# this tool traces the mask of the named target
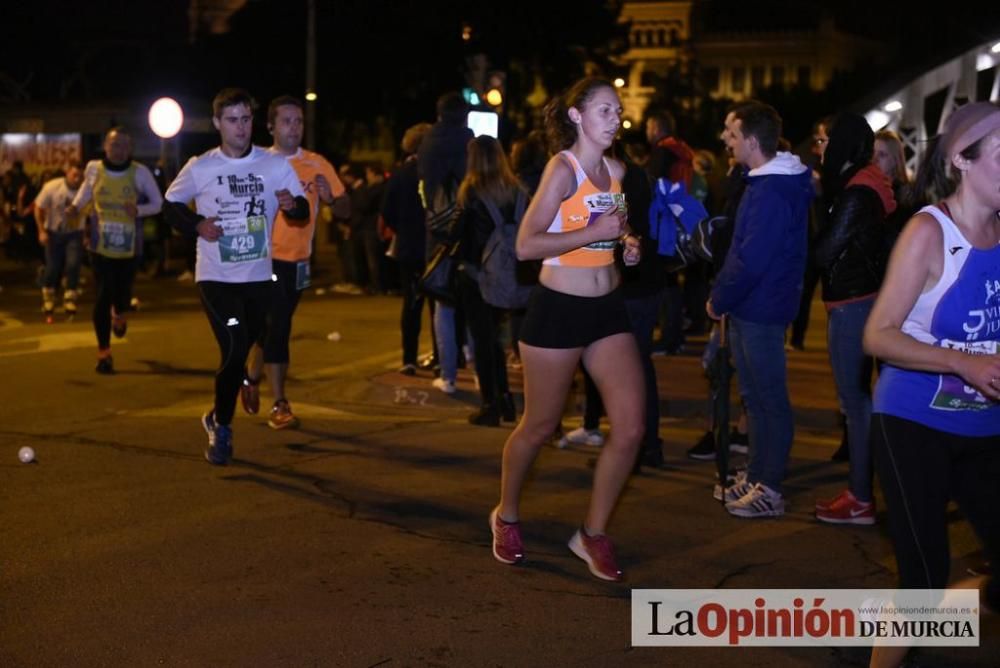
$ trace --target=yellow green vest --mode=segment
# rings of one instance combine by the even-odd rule
[[[97,235],[96,252],[109,258],[126,258],[135,256],[136,246],[136,220],[126,212],[126,203],[137,204],[136,177],[136,166],[134,162],[121,175],[114,175],[107,171],[102,161],[99,165],[93,189],[93,197],[97,220]]]

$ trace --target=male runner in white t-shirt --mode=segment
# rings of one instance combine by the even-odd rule
[[[253,115],[257,103],[243,89],[224,89],[213,99],[213,123],[220,134],[221,146],[189,160],[166,192],[164,210],[172,224],[184,233],[197,234],[196,280],[209,321],[219,345],[222,361],[216,375],[214,407],[201,418],[210,442],[205,457],[213,465],[226,465],[232,454],[232,421],[248,351],[261,332],[272,294],[271,230],[279,209],[290,220],[308,220],[310,207],[295,173],[285,158],[251,144]],[[195,212],[187,206],[193,199]]]
[[[66,281],[63,302],[66,314],[72,317],[76,312],[76,301],[83,247],[83,217],[78,215],[72,217],[66,214],[83,180],[83,170],[81,164],[73,163],[66,167],[65,176],[53,179],[45,183],[35,200],[35,214],[38,225],[39,242],[44,247],[46,263],[42,292],[43,300],[43,309],[47,322],[51,322],[55,306],[55,297],[60,275],[65,273]]]

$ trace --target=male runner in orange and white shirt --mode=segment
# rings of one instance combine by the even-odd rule
[[[334,207],[335,216],[347,217],[349,204],[345,189],[331,164],[317,153],[301,148],[303,133],[303,102],[289,95],[273,99],[268,108],[268,128],[275,140],[270,152],[286,157],[297,175],[310,205],[310,218],[302,221],[292,220],[281,214],[276,218],[272,233],[272,264],[275,290],[262,337],[255,343],[248,358],[245,378],[241,390],[242,405],[247,413],[256,414],[259,410],[259,383],[262,366],[266,365],[274,400],[268,421],[269,426],[276,430],[299,425],[285,396],[285,381],[290,358],[289,345],[292,318],[302,291],[310,285],[310,259],[320,201]]]

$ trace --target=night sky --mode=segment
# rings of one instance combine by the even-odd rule
[[[85,3],[38,0],[6,4],[0,73],[0,104],[136,100],[141,105],[164,93],[207,107],[213,93],[225,84],[245,86],[263,102],[282,93],[302,94],[305,86],[305,0],[252,0],[232,18],[230,34],[188,42],[187,0],[146,1],[100,0]],[[508,0],[504,2],[445,2],[398,0],[318,0],[318,107],[321,117],[363,121],[383,113],[397,129],[420,120],[432,120],[434,99],[442,92],[462,87],[465,57],[476,50],[487,53],[496,69],[540,69],[551,91],[579,76],[584,53],[601,61],[622,29],[615,24],[614,3],[561,0]],[[998,35],[997,12],[978,9],[978,3],[949,3],[947,12],[929,16],[913,12],[915,3],[777,1],[743,2],[708,0],[696,4],[700,23],[709,28],[735,30],[789,29],[813,23],[823,8],[832,12],[840,26],[892,44],[892,59],[878,75],[950,55],[952,45],[985,41]],[[461,38],[463,22],[473,26],[473,41],[465,44]]]

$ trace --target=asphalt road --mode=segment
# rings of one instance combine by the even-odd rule
[[[127,338],[113,343],[117,376],[94,374],[94,340],[89,318],[43,325],[35,292],[21,267],[0,268],[0,395],[0,665],[5,666],[734,666],[867,666],[864,648],[633,648],[630,644],[630,588],[892,588],[894,563],[881,516],[877,528],[824,526],[811,517],[814,498],[838,493],[846,479],[846,465],[828,461],[840,438],[825,348],[823,311],[817,303],[806,351],[789,357],[797,427],[788,483],[789,511],[781,520],[736,520],[711,499],[713,464],[684,459],[684,450],[701,435],[705,388],[694,342],[685,356],[657,358],[668,468],[632,477],[610,528],[629,579],[623,586],[596,581],[564,545],[585,514],[595,448],[544,449],[524,495],[523,516],[528,563],[519,567],[502,566],[490,557],[487,514],[497,500],[501,449],[510,428],[471,427],[464,418],[477,404],[470,371],[462,371],[454,399],[430,388],[431,375],[398,376],[398,298],[306,294],[295,321],[289,397],[303,427],[293,431],[273,432],[262,417],[239,415],[234,424],[235,461],[227,468],[210,467],[201,456],[206,441],[198,417],[210,406],[217,349],[191,283],[140,280],[136,286],[143,308],[131,318]],[[996,621],[984,617],[984,629],[992,634],[980,649],[925,649],[916,658],[920,666],[998,666]],[[956,578],[980,556],[968,526],[957,517],[952,525]],[[23,445],[35,448],[37,462],[21,465],[16,454]],[[571,409],[563,424],[575,428],[579,419]]]

